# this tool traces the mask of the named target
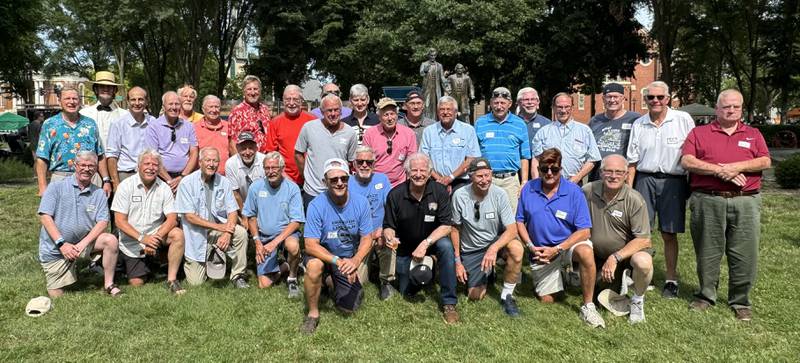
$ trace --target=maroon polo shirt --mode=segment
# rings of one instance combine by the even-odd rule
[[[710,124],[697,127],[690,131],[683,145],[682,155],[692,155],[700,160],[714,164],[725,164],[754,159],[765,156],[769,158],[769,151],[762,135],[759,130],[739,122],[735,131],[730,136],[721,129],[719,123],[716,121]],[[730,182],[722,180],[712,175],[702,175],[691,173],[690,182],[692,190],[735,191],[754,191],[760,189],[762,172],[744,173],[746,177],[746,182],[744,186],[740,187]]]

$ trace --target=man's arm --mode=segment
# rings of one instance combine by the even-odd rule
[[[35,163],[35,169],[37,177],[38,191],[38,195],[39,197],[43,196],[45,191],[47,187],[47,163],[44,159],[40,158],[36,158]]]
[[[533,157],[530,162],[530,178],[531,180],[539,178],[538,167],[539,167],[539,163],[537,157]]]
[[[530,161],[529,159],[521,159],[521,171],[520,169],[521,177],[521,184],[525,184],[529,179]]]
[[[594,162],[590,161],[586,161],[582,166],[578,173],[569,179],[574,183],[577,183],[581,181],[593,168],[594,166]]]
[[[182,176],[188,175],[192,173],[197,167],[198,159],[198,146],[191,146],[189,152],[188,160],[185,168],[181,171]]]
[[[626,182],[628,186],[633,187],[633,183],[636,175],[636,163],[630,163],[628,167],[628,174]]]
[[[301,174],[301,176],[304,171],[305,161],[305,153],[302,153],[296,150],[295,151],[295,155],[294,153],[296,164],[298,169],[297,169]]]
[[[518,236],[517,229],[517,222],[505,226],[505,230],[498,239],[489,247],[494,249],[496,252],[507,246],[510,241],[514,240]]]
[[[571,247],[579,242],[584,241],[589,239],[591,235],[590,228],[582,228],[584,229],[579,229],[571,234],[568,238],[559,244],[555,246],[549,247],[545,247],[541,249],[540,258],[546,261],[550,261],[561,251],[568,251]]]
[[[98,238],[100,234],[104,232],[108,224],[108,221],[98,221],[95,225],[90,231],[81,241],[76,244],[76,246],[79,252],[82,252],[90,243],[94,241]]]
[[[107,159],[108,173],[110,178],[111,178],[113,190],[116,191],[120,183],[120,180],[118,170],[118,157],[109,157]],[[116,217],[115,220],[116,223]]]

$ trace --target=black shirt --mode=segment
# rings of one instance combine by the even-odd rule
[[[385,208],[384,228],[391,228],[396,231],[396,237],[401,241],[396,254],[402,256],[410,256],[422,240],[428,237],[439,225],[452,225],[452,212],[449,194],[444,186],[431,179],[427,183],[421,201],[417,201],[410,193],[409,186],[412,181],[408,180],[392,189],[388,195]]]
[[[355,130],[358,136],[358,144],[361,145],[365,131],[372,126],[380,124],[380,120],[377,114],[367,110],[367,114],[364,120],[363,126],[359,125],[358,119],[356,117],[354,113],[347,117],[342,119],[341,121],[350,126]]]

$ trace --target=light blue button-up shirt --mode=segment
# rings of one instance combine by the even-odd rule
[[[420,151],[431,158],[434,170],[440,175],[447,176],[451,174],[468,157],[480,157],[481,154],[475,130],[472,126],[456,119],[451,127],[448,131],[438,122],[425,128],[423,134]],[[467,178],[466,174],[461,178]]]
[[[206,192],[207,184],[203,181],[201,170],[197,170],[189,175],[180,182],[175,203],[175,211],[182,216],[188,213],[193,213],[202,218],[209,216],[209,212],[221,223],[227,223],[227,215],[232,212],[238,211],[238,205],[234,197],[230,180],[216,173],[212,186],[213,193],[211,206],[206,206]],[[207,238],[207,229],[192,224],[185,220],[181,223],[185,238],[185,257],[198,262],[205,262],[206,258]]]
[[[556,121],[541,128],[535,135],[532,149],[534,156],[538,156],[545,150],[551,148],[555,148],[559,149],[562,155],[562,161],[563,175],[567,177],[571,177],[577,174],[585,162],[590,161],[599,161],[601,158],[594,136],[590,128],[584,124],[570,119],[566,124]]]
[[[148,126],[155,118],[148,114],[144,114],[144,120],[139,124],[130,113],[126,113],[111,124],[106,146],[106,157],[114,157],[118,159],[117,168],[120,171],[127,171],[136,170],[140,153],[144,150],[145,146],[146,130]]]

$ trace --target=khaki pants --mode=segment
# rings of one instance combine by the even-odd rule
[[[64,258],[59,259],[47,262],[41,263],[42,268],[45,274],[46,284],[48,290],[60,289],[73,284],[77,281],[78,276],[76,266],[76,261],[69,261]],[[92,256],[95,244],[94,240],[82,251],[78,258],[81,259],[87,259]]]
[[[519,195],[521,186],[519,180],[517,176],[514,176],[505,178],[500,178],[492,177],[492,184],[496,185],[505,191],[507,195],[512,208],[512,212],[516,215],[518,200]]]
[[[233,280],[240,277],[244,277],[246,272],[247,256],[247,232],[242,226],[236,225],[234,234],[232,237],[229,248],[225,251],[232,265],[231,270],[230,279]],[[186,282],[192,285],[200,285],[207,279],[205,262],[194,261],[187,258],[184,264],[184,270],[186,277]],[[214,230],[208,232],[208,240],[206,256],[209,255],[213,246],[222,233]]]

